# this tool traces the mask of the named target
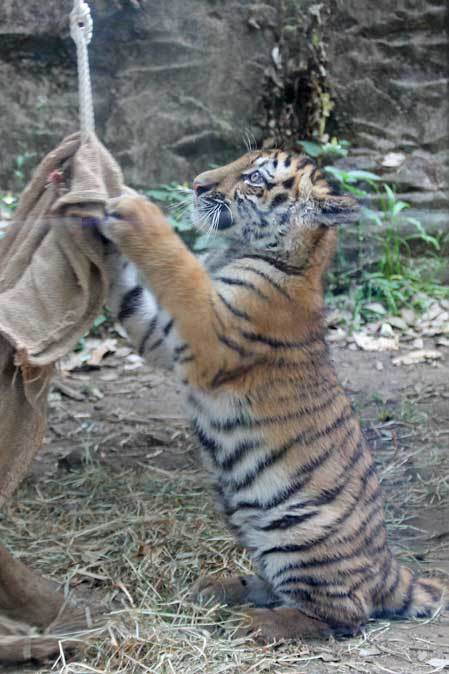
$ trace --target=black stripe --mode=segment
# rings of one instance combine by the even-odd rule
[[[345,464],[343,473],[344,478],[340,483],[335,485],[332,489],[326,489],[322,491],[318,497],[310,500],[309,505],[320,507],[318,506],[328,505],[334,501],[348,485],[354,477],[352,473],[350,472],[364,455],[365,453],[365,448],[363,443],[359,441],[357,450],[354,454],[349,463]],[[368,468],[368,472],[374,472],[374,466],[372,465]]]
[[[214,431],[227,433],[233,431],[238,428],[243,429],[261,428],[273,424],[281,424],[294,419],[299,419],[321,413],[328,409],[342,392],[333,388],[329,391],[331,395],[320,401],[317,405],[303,406],[298,399],[298,408],[293,412],[278,416],[252,417],[243,414],[224,420],[211,417],[208,412],[193,393],[189,396],[189,400],[196,408],[199,411],[207,417],[207,423]],[[267,385],[272,384],[269,381]],[[345,436],[345,440],[349,439]]]
[[[174,324],[174,320],[173,318],[168,321],[168,323],[164,326],[163,331],[164,335],[167,336],[171,330]]]
[[[242,347],[236,342],[230,338],[229,338],[224,335],[218,334],[217,336],[218,340],[228,348],[238,353],[242,357],[253,357],[255,354],[252,352],[248,351]]]
[[[269,299],[260,289],[253,284],[249,282],[238,279],[233,278],[224,276],[220,276],[215,279],[227,285],[242,287],[253,292],[262,299],[267,300]]]
[[[291,596],[299,600],[310,602],[314,601],[315,596],[309,590],[302,588],[289,588],[283,590],[281,594]]]
[[[260,447],[260,440],[245,440],[235,446],[231,455],[227,456],[225,460],[219,461],[220,468],[227,472],[233,469],[236,463],[240,461],[244,457],[251,451]]]
[[[309,178],[312,183],[314,183],[316,178],[317,174],[319,174],[319,170],[318,167],[315,166],[309,175]]]
[[[320,370],[329,365],[322,357],[328,354],[328,348],[326,343],[316,339],[311,341],[311,345],[318,345],[321,347],[312,351],[306,344],[302,350],[303,354],[309,359],[300,359],[290,360],[283,357],[273,358],[270,364],[273,370],[287,370],[287,372],[301,371],[303,377],[307,372],[307,377],[315,382],[320,379]]]
[[[390,557],[389,561],[390,565],[390,574],[391,572],[391,566],[394,565],[394,573],[393,578],[386,590],[385,585],[384,585],[381,598],[382,602],[396,592],[401,578],[401,566],[397,560]]]
[[[249,502],[238,502],[235,507],[235,510],[246,509],[269,510],[280,505],[296,494],[306,486],[311,480],[315,471],[324,464],[327,459],[336,452],[338,451],[338,447],[332,446],[324,451],[317,457],[315,457],[298,469],[294,475],[292,483],[288,487],[283,489],[267,503],[263,504],[255,501]],[[347,442],[354,432],[355,427],[351,426],[346,433],[340,444],[342,446]],[[357,448],[363,441],[363,437],[358,443]],[[330,535],[327,532],[326,536]]]
[[[208,436],[200,425],[197,419],[192,419],[192,425],[193,429],[201,445],[208,453],[212,458],[216,465],[216,455],[220,448],[214,439]]]
[[[142,286],[138,285],[127,291],[123,297],[120,305],[120,309],[118,314],[118,318],[119,322],[123,322],[137,312],[141,303],[143,294],[143,290]]]
[[[280,340],[274,337],[263,335],[242,330],[240,330],[240,334],[246,339],[250,341],[264,344],[273,348],[298,349],[305,349],[317,343],[324,344],[324,341],[322,337],[314,337],[308,340],[294,341]]]
[[[268,524],[260,527],[255,527],[256,529],[264,531],[270,531],[278,529],[284,530],[300,524],[310,519],[321,512],[318,510],[314,510],[314,511],[306,513],[295,515],[289,514],[272,521]]]
[[[379,499],[380,493],[378,484],[372,498],[375,506],[369,516],[353,533],[339,538],[335,541],[335,545],[347,544],[355,541],[364,531],[369,522],[378,512],[382,510],[382,501]],[[289,546],[287,550],[283,550],[286,546],[275,547],[261,553],[261,557],[269,554],[281,552],[306,552],[326,541],[330,541],[331,532],[326,531],[316,539],[307,543]],[[360,497],[366,486],[363,482],[361,488],[347,511],[340,516],[333,526],[335,531],[351,516],[357,507],[360,507]],[[300,561],[298,564],[288,565],[277,572],[273,575],[272,580],[288,571],[304,567]],[[370,540],[381,529],[385,527],[383,518],[370,533]],[[365,548],[368,544],[366,537],[361,541],[361,549]]]
[[[244,266],[238,265],[237,269],[254,273],[270,283],[270,285],[274,288],[281,294],[289,300],[291,301],[291,298],[286,290],[278,283],[274,280],[266,273],[258,269],[248,266]]]
[[[149,350],[150,352],[155,350],[161,346],[164,342],[165,341],[164,337],[162,337],[158,339],[149,347]]]
[[[289,195],[286,193],[280,193],[275,196],[271,202],[270,206],[273,208],[276,208],[284,203],[289,200]]]
[[[417,585],[425,590],[430,596],[433,602],[436,603],[440,601],[442,597],[442,589],[434,586],[429,582],[423,579],[417,580]]]
[[[247,313],[240,310],[235,307],[219,292],[217,294],[218,297],[228,310],[235,316],[244,320],[248,320],[249,322],[250,318]]]
[[[282,259],[277,258],[273,258],[270,256],[262,254],[246,254],[243,259],[257,259],[262,260],[280,271],[289,275],[302,275],[303,269],[290,264]]]
[[[297,169],[301,170],[302,169],[306,167],[307,165],[311,165],[315,166],[314,162],[310,159],[308,157],[302,156],[304,157],[299,158],[297,162]]]
[[[354,454],[349,464],[345,465],[343,473],[344,478],[341,483],[330,489],[323,490],[318,497],[309,499],[301,503],[301,507],[319,507],[324,505],[328,505],[334,501],[351,481],[354,477],[351,471],[359,460],[364,456],[364,445],[360,441],[357,446],[357,450]],[[279,526],[262,527],[262,529],[277,528],[285,528],[295,525],[295,518],[297,517],[299,524],[303,516],[293,516],[288,515],[275,521]],[[321,511],[316,510],[311,513],[304,516],[304,521]],[[374,472],[374,467],[372,464],[365,473],[370,474]],[[310,474],[307,479],[303,483],[302,488],[311,480]],[[291,516],[291,524],[282,525],[283,520],[289,521]],[[367,474],[362,479],[366,481]],[[331,535],[328,531],[327,536]]]
[[[400,617],[405,617],[408,613],[412,604],[413,600],[413,593],[415,582],[415,578],[414,580],[413,575],[410,579],[408,588],[401,608],[394,614]]]
[[[174,353],[177,355],[179,355],[183,353],[189,347],[188,343],[184,343],[180,345],[179,345],[174,348]]]
[[[282,184],[285,189],[291,189],[295,181],[295,177],[294,176],[284,181],[283,182]]]
[[[146,331],[145,332],[140,344],[138,351],[140,355],[143,355],[145,351],[147,342],[150,338],[154,332],[157,326],[158,320],[158,314],[155,314],[151,320]]]
[[[181,364],[185,364],[191,362],[192,362],[195,360],[195,356],[191,355],[190,356],[186,356],[182,358],[179,359],[178,363]]]
[[[285,377],[270,379],[261,387],[254,390],[254,395],[259,394],[266,395],[267,386],[273,386],[278,383],[284,384],[289,381],[294,384],[298,392],[298,397],[302,392],[309,397],[311,388],[316,393],[324,387],[331,388],[336,391],[337,395],[343,393],[340,387],[338,387],[335,381],[328,381],[325,377],[320,376],[319,381],[309,380],[304,384],[300,381],[296,381],[296,376],[289,379],[287,373]],[[229,419],[223,420],[211,417],[209,412],[192,392],[188,399],[203,415],[207,416],[208,422],[213,429],[221,432],[232,431],[238,426],[250,426],[259,424],[258,419],[249,419],[240,415]],[[320,411],[320,406],[303,408],[305,412],[313,413],[315,411]],[[282,417],[260,417],[262,425],[271,418],[283,420],[285,415]]]
[[[312,587],[331,587],[340,586],[343,582],[342,580],[328,579],[324,579],[313,576],[302,575],[300,576],[291,576],[285,579],[279,584],[276,587],[276,591],[283,591],[282,588],[289,585],[296,583],[303,584]]]
[[[348,553],[337,553],[333,555],[323,556],[312,558],[305,560],[296,562],[294,568],[306,569],[309,568],[321,567],[344,561],[348,561],[355,558],[366,550],[366,555],[369,559],[373,552],[378,553],[385,549],[385,542],[372,548],[370,552],[367,548],[367,542],[363,539],[358,546]],[[262,554],[280,554],[302,552],[301,545],[290,544],[282,546],[274,547]],[[373,537],[384,527],[384,523],[380,522],[371,533]],[[271,577],[273,581],[281,571],[279,571]]]
[[[324,579],[313,575],[301,575],[289,576],[274,586],[277,592],[283,593],[283,587],[296,583],[302,583],[310,587],[337,587],[348,583],[348,572],[345,570],[337,569],[332,572],[332,577]],[[350,570],[350,576],[351,578],[357,575],[361,575],[360,579],[355,585],[364,584],[370,580],[365,576],[371,576],[375,573],[371,567],[365,563],[361,566],[353,566]],[[292,564],[274,575],[279,576],[291,570],[296,572],[299,568],[296,564]]]
[[[307,407],[300,405],[293,412],[282,415],[261,417],[245,417],[239,416],[225,421],[210,419],[208,420],[210,427],[219,432],[228,432],[233,430],[237,427],[242,428],[259,428],[268,426],[274,424],[281,424],[294,419],[299,420],[317,413],[321,413],[328,409],[336,399],[335,391],[331,391],[331,396],[318,404]]]
[[[284,167],[287,168],[291,165],[291,157],[289,154],[284,161]]]
[[[321,429],[312,433],[302,431],[293,437],[281,446],[273,450],[271,454],[258,463],[240,482],[232,483],[232,488],[238,491],[245,489],[252,485],[260,476],[260,475],[279,461],[295,446],[299,444],[303,446],[307,446],[319,439],[326,437],[337,430],[353,417],[352,410],[346,415],[342,415],[331,423]],[[336,451],[333,446],[331,449],[324,451],[319,455],[309,462],[308,466],[301,467],[301,475],[305,469],[311,471],[319,467],[330,454]]]

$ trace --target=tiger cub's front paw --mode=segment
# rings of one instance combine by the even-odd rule
[[[110,201],[107,214],[101,228],[103,235],[114,242],[121,251],[130,259],[138,262],[140,257],[149,247],[157,229],[165,226],[165,218],[158,207],[143,197],[135,195],[126,195]]]

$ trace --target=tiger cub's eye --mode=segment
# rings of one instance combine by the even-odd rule
[[[256,185],[262,185],[263,183],[263,179],[262,175],[260,171],[257,170],[245,176],[245,181],[251,184]]]

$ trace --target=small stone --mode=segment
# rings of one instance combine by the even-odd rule
[[[434,321],[443,311],[442,307],[436,302],[435,302],[430,305],[430,306],[424,314],[423,313],[422,320],[425,321]]]
[[[383,363],[380,361],[376,361],[376,368],[378,371],[382,371],[384,368]]]
[[[415,312],[411,309],[403,308],[400,313],[402,318],[408,325],[413,326],[416,322],[416,316]]]
[[[378,352],[398,350],[399,346],[399,341],[397,336],[393,334],[393,337],[372,336],[362,332],[353,332],[353,339],[356,345],[361,349],[365,351],[371,351]]]
[[[372,303],[368,303],[364,305],[364,308],[370,311],[379,315],[385,315],[386,311],[385,307],[381,304],[376,302]]]
[[[381,337],[386,337],[391,338],[389,337],[394,337],[394,331],[392,327],[389,323],[383,323],[380,328],[379,332]]]
[[[328,341],[333,342],[338,342],[343,340],[347,337],[347,333],[341,328],[336,328],[338,329],[330,330],[328,333],[328,338],[327,336]]]
[[[444,311],[438,315],[434,322],[435,323],[439,324],[438,325],[446,322],[449,321],[449,312],[445,311]]]
[[[391,316],[390,318],[389,316],[389,321],[390,325],[402,331],[406,331],[407,329],[407,325],[406,321],[402,318],[395,316]]]
[[[437,339],[437,345],[440,346],[449,347],[449,339],[445,337],[439,337],[441,338]]]
[[[418,337],[411,342],[410,347],[414,349],[423,349],[424,345],[424,342],[422,338]]]
[[[358,350],[358,348],[356,344],[355,343],[351,343],[348,348],[352,351],[354,351]]]
[[[426,362],[427,361],[434,361],[438,360],[442,358],[442,354],[435,350],[415,350],[401,356],[392,359],[392,363],[397,366],[402,365],[413,365]]]

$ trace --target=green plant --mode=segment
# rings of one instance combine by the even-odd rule
[[[11,192],[5,193],[0,193],[0,240],[4,236],[6,232],[5,230],[9,222],[12,218],[15,210],[17,206],[17,199]]]
[[[80,338],[77,344],[74,349],[75,352],[79,352],[84,350],[86,345],[86,338],[91,337],[101,337],[104,333],[105,327],[108,331],[113,325],[113,321],[109,312],[105,307],[104,313],[99,315],[95,320],[90,330],[84,336]],[[86,359],[89,357],[86,355]]]
[[[351,299],[354,321],[373,320],[372,303],[381,304],[388,313],[397,314],[403,306],[412,306],[420,311],[428,305],[427,297],[449,297],[449,289],[439,286],[426,271],[425,266],[412,263],[410,242],[415,239],[424,243],[430,254],[434,256],[440,251],[440,240],[428,233],[420,221],[405,214],[411,205],[398,198],[392,186],[383,181],[381,177],[371,171],[343,169],[329,164],[322,168],[341,188],[357,197],[363,203],[360,220],[352,227],[343,228],[342,239],[352,236],[358,245],[355,266],[348,263],[343,254],[344,245],[339,248],[336,271],[331,274],[331,290]],[[323,145],[301,141],[304,151],[314,158],[330,157],[328,145],[334,145],[333,157],[341,156],[339,147],[347,151],[348,145],[333,139],[332,143]],[[374,223],[379,229],[370,234],[377,249],[376,257],[371,260],[367,252],[370,247],[366,231],[368,223]]]
[[[332,138],[330,142],[320,143],[315,141],[299,140],[298,144],[306,154],[315,159],[318,159],[326,157],[346,157],[349,151],[350,143],[344,140],[339,141],[337,138]]]
[[[19,189],[21,189],[26,185],[27,176],[25,171],[27,167],[31,160],[35,158],[36,154],[37,153],[25,152],[16,156],[15,163],[14,176],[15,176]]]

